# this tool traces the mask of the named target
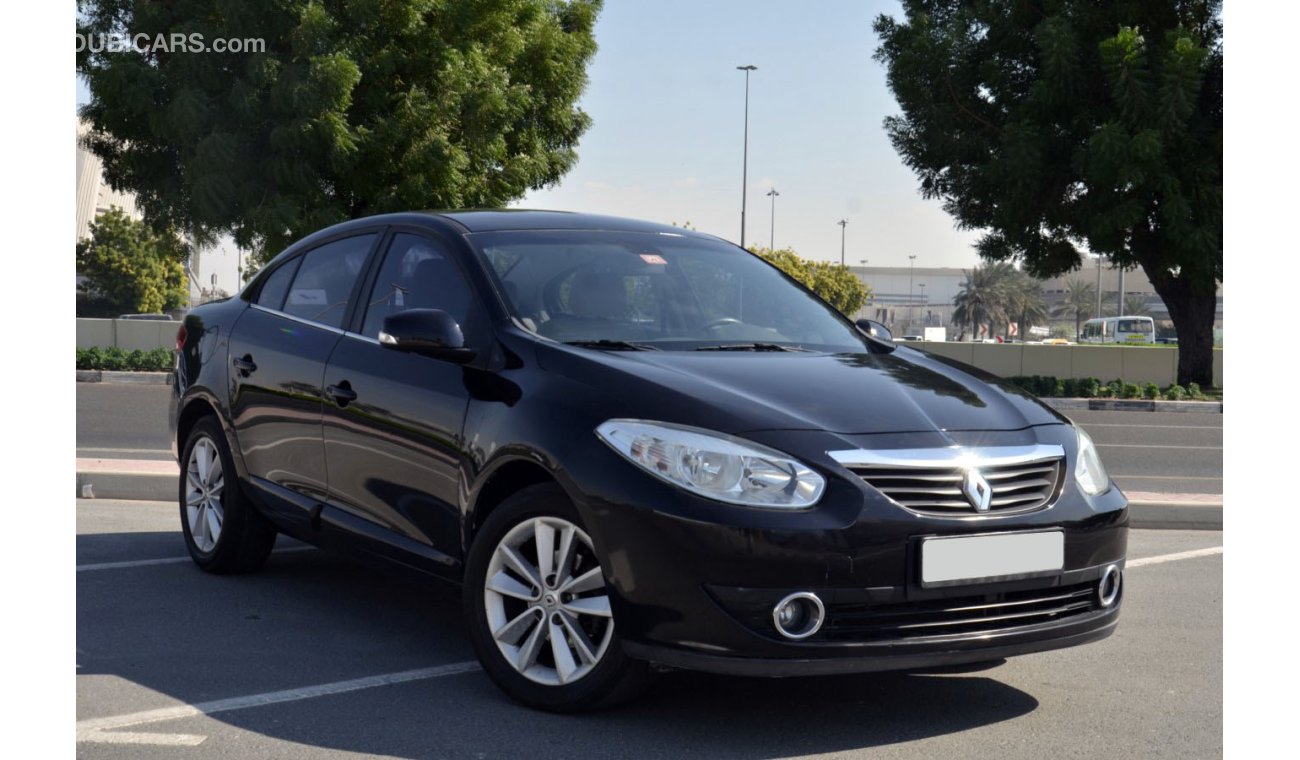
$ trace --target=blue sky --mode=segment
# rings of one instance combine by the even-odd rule
[[[579,161],[557,186],[528,194],[516,206],[597,212],[683,224],[733,240],[739,240],[744,86],[743,63],[760,67],[750,75],[749,186],[747,242],[767,245],[772,211],[767,189],[776,186],[775,243],[813,259],[839,260],[840,218],[847,218],[847,262],[905,266],[913,253],[918,266],[973,266],[975,233],[959,232],[937,202],[921,199],[914,175],[904,166],[884,135],[881,120],[899,109],[886,86],[884,69],[871,58],[877,43],[870,24],[878,13],[900,14],[898,2],[827,0],[802,3],[773,0],[712,0],[708,2],[607,0],[595,30],[599,49],[589,69],[589,86],[580,103],[594,122],[579,144]],[[79,83],[78,103],[87,97]]]
[[[580,144],[578,165],[555,188],[531,193],[517,205],[601,212],[678,223],[689,219],[696,228],[734,240],[739,239],[744,92],[744,74],[734,68],[745,63],[760,67],[750,75],[749,187],[746,243],[768,244],[771,209],[767,188],[777,187],[775,242],[810,258],[839,260],[841,218],[847,218],[846,259],[855,264],[866,258],[873,265],[907,265],[909,254],[917,254],[917,266],[973,266],[975,233],[958,232],[937,201],[922,200],[914,175],[904,166],[883,133],[882,118],[898,112],[882,67],[871,58],[877,44],[871,22],[879,13],[900,14],[898,2],[796,2],[764,0],[702,2],[607,0],[595,32],[600,49],[589,69],[590,84],[581,104],[594,121]]]

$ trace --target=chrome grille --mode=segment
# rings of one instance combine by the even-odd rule
[[[1021,447],[1002,447],[830,452],[832,456],[897,504],[917,512],[942,515],[1001,514],[1036,510],[1049,504],[1057,494],[1065,468],[1064,452],[1060,446],[1037,445]],[[987,483],[987,509],[976,494],[979,488],[971,485],[972,473]]]
[[[821,634],[824,639],[842,641],[862,641],[987,633],[1022,626],[1052,622],[1097,610],[1094,582],[1069,586],[928,601],[871,605],[865,604],[840,604],[831,606]]]

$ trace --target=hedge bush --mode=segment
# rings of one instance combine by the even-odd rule
[[[166,348],[159,348],[148,351],[136,350],[129,351],[116,347],[103,348],[94,347],[86,349],[77,348],[76,367],[81,370],[130,371],[171,371],[174,367],[174,351]]]
[[[1174,384],[1163,390],[1153,382],[1141,385],[1116,379],[1104,384],[1096,377],[1060,379],[1052,376],[1013,376],[1005,379],[1015,386],[1033,395],[1042,397],[1140,399],[1157,400],[1162,399],[1169,400],[1206,399],[1198,385],[1192,384],[1187,388]]]

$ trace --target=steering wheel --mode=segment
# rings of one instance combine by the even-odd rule
[[[705,328],[709,330],[715,330],[724,326],[734,324],[742,324],[740,320],[732,317],[724,317],[722,318],[714,319],[705,324]]]

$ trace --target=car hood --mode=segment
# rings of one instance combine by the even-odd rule
[[[620,406],[630,410],[617,415],[682,422],[734,433],[758,430],[818,430],[843,434],[1018,430],[1035,425],[1058,424],[1068,420],[1017,388],[975,368],[902,347],[892,353],[820,354],[796,352],[610,352],[553,345],[541,358],[548,370],[559,371],[599,393],[617,392]]]

